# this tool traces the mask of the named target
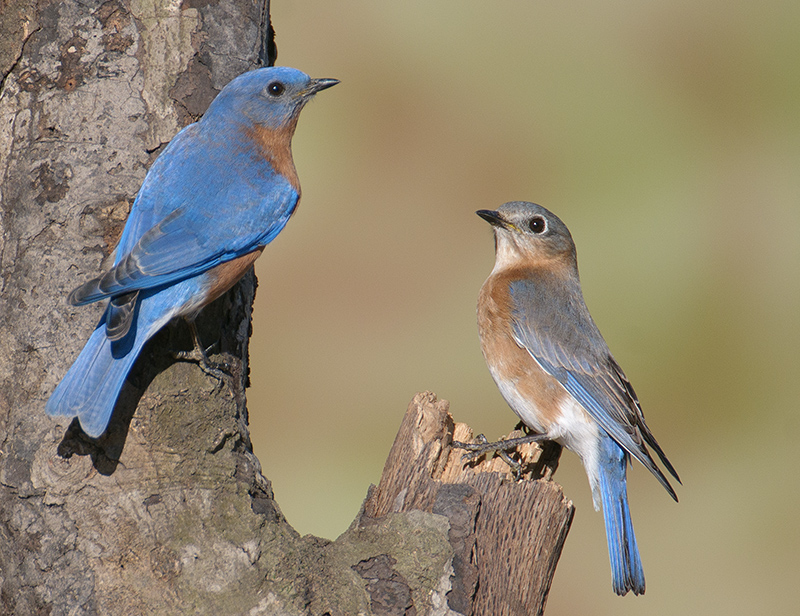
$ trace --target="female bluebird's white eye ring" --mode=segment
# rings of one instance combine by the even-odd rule
[[[535,234],[539,234],[543,233],[546,229],[546,223],[545,219],[539,216],[535,216],[530,220],[529,225],[530,230]]]
[[[269,95],[277,97],[281,95],[285,90],[285,86],[280,82],[276,81],[271,83],[267,87],[267,91]]]

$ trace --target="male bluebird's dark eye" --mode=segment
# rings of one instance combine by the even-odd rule
[[[540,234],[546,230],[546,224],[545,220],[541,217],[536,216],[532,218],[529,223],[529,227],[532,232],[536,234]]]
[[[278,82],[271,82],[267,87],[267,92],[272,96],[279,96],[285,91],[285,87],[282,83]]]

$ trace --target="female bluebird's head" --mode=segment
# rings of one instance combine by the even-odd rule
[[[496,210],[480,210],[475,212],[494,226],[496,241],[496,268],[536,266],[546,261],[561,261],[566,265],[574,265],[576,258],[575,246],[568,228],[557,216],[542,206],[533,203],[517,201],[506,203]]]
[[[255,124],[272,129],[281,129],[294,122],[303,106],[318,92],[339,83],[336,79],[313,79],[299,70],[287,67],[267,67],[241,74],[225,86],[212,103],[204,117],[239,119],[243,116]]]

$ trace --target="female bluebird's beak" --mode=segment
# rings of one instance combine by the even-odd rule
[[[318,92],[331,87],[341,82],[337,79],[325,78],[321,78],[319,79],[311,79],[310,83],[303,93],[303,96],[312,96]]]
[[[499,212],[495,210],[479,210],[475,213],[492,225],[498,227],[506,228],[509,226],[506,222],[501,216]]]

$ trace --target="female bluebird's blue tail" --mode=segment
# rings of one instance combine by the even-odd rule
[[[607,435],[600,437],[599,468],[599,484],[612,574],[613,588],[616,594],[625,595],[630,589],[637,595],[645,593],[645,581],[643,569],[636,542],[628,502],[626,482],[626,474],[628,459],[628,454]]]

